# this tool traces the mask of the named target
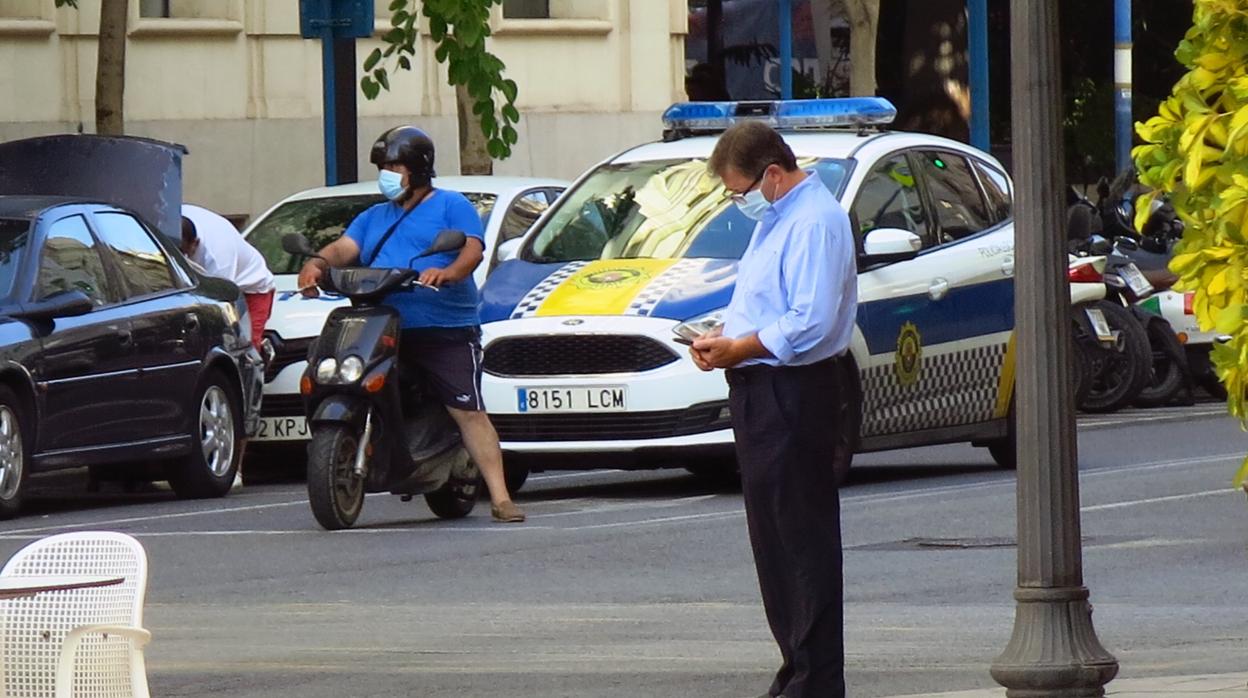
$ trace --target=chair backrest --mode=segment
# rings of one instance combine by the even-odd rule
[[[124,577],[126,581],[114,586],[53,592],[0,602],[0,650],[3,654],[3,695],[12,698],[50,698],[55,695],[55,670],[65,635],[75,627],[102,624],[142,627],[142,613],[147,581],[147,557],[142,545],[131,536],[113,532],[77,532],[49,536],[20,549],[0,570],[0,576],[105,575]],[[78,653],[78,665],[88,670],[75,674],[75,695],[108,696],[132,696],[131,654],[135,651],[132,642],[118,637],[87,637]]]

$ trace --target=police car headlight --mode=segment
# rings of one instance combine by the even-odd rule
[[[317,366],[316,371],[317,381],[321,383],[329,383],[333,381],[337,375],[338,367],[336,359],[331,357],[323,359]]]
[[[676,334],[691,340],[723,325],[723,309],[680,323],[673,329]]]
[[[348,356],[342,363],[338,371],[338,375],[341,380],[346,383],[353,383],[359,380],[362,376],[364,372],[364,364],[361,358],[357,356]]]

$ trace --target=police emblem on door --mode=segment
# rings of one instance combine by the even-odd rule
[[[897,342],[895,361],[895,370],[898,382],[904,386],[910,386],[917,382],[921,371],[922,351],[922,343],[921,336],[917,328],[913,323],[907,322],[901,328]]]

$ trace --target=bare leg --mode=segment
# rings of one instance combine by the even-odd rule
[[[492,504],[497,505],[510,501],[510,496],[507,490],[504,477],[502,456],[498,436],[485,411],[468,411],[447,407],[448,411],[459,427],[465,445],[474,462],[479,466],[489,491]]]

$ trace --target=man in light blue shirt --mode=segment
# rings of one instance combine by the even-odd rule
[[[844,698],[844,678],[842,560],[838,487],[849,467],[857,420],[850,416],[861,410],[848,352],[856,318],[857,282],[854,239],[847,214],[816,174],[800,171],[792,151],[777,132],[760,122],[742,122],[724,132],[707,165],[723,182],[744,214],[759,221],[738,268],[738,277],[723,327],[694,341],[690,354],[702,370],[727,369],[730,407],[750,537],[766,614],[784,661],[766,696]]]

